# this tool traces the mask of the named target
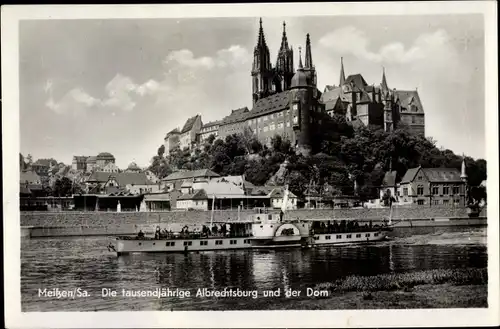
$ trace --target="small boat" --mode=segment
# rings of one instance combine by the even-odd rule
[[[190,231],[188,226],[184,227],[181,232],[162,232],[158,226],[154,237],[148,237],[141,233],[136,236],[120,236],[112,238],[108,246],[108,250],[119,255],[132,253],[159,252],[167,253],[174,252],[181,253],[218,250],[251,249],[270,249],[300,247],[307,248],[328,245],[340,245],[381,241],[385,239],[390,228],[386,225],[371,227],[360,227],[355,225],[353,220],[351,225],[341,226],[320,224],[325,220],[292,220],[284,218],[287,207],[283,207],[279,213],[273,213],[260,209],[245,220],[214,222],[212,209],[212,217],[209,226],[205,225],[201,231]],[[287,189],[285,189],[283,204],[287,205]]]

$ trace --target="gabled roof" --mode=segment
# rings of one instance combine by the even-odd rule
[[[383,186],[396,186],[396,183],[397,171],[389,171],[385,173],[383,181]]]
[[[348,102],[348,99],[342,91],[342,87],[338,87],[334,88],[324,92],[321,97],[321,101],[325,103],[329,101],[335,101],[339,98],[343,101]]]
[[[281,187],[275,187],[277,188],[273,188],[271,192],[267,195],[271,198],[282,198],[284,195],[284,189]],[[297,198],[297,196],[290,191],[288,193],[288,197],[291,198]]]
[[[351,85],[351,81],[358,89],[366,89],[364,88],[368,85],[365,80],[362,76],[361,74],[356,74],[352,75],[349,75],[346,80],[345,83],[346,84]]]
[[[181,196],[179,196],[177,200],[207,200],[208,198],[206,192],[202,189],[198,190],[197,189],[194,193],[190,194],[185,194]]]
[[[419,167],[415,168],[408,169],[408,170],[401,181],[401,183],[406,183],[414,181],[416,174],[421,170],[429,182],[443,183],[448,182],[452,183],[453,182],[461,182],[459,169],[453,168],[424,168]]]
[[[216,198],[232,197],[241,196],[245,195],[244,185],[239,186],[228,180],[217,179],[213,179],[202,186],[208,196],[211,198],[215,195]]]
[[[133,185],[156,185],[147,179],[146,173],[128,172],[117,173],[99,172],[94,172],[87,181],[90,182],[98,182],[103,183],[107,182],[110,178],[114,178],[120,186]]]
[[[260,116],[269,113],[281,110],[288,108],[292,96],[292,92],[289,90],[283,92],[274,94],[270,96],[260,99],[255,103],[253,109],[247,114],[247,119]]]
[[[186,122],[181,131],[181,133],[184,133],[190,131],[193,127],[196,121],[200,116],[201,115],[196,115],[196,116],[189,118]]]
[[[243,107],[245,108],[241,108],[234,110],[232,110],[230,115],[225,117],[222,121],[221,123],[222,125],[227,124],[233,123],[240,122],[245,120],[247,116],[249,111],[247,107]]]
[[[73,156],[73,160],[80,161],[85,161],[90,157],[86,156]]]
[[[408,183],[413,181],[417,173],[421,168],[422,167],[418,167],[416,168],[411,168],[407,170],[400,183]]]
[[[399,101],[400,105],[404,108],[410,111],[410,105],[415,105],[417,109],[416,113],[423,113],[423,107],[417,90],[412,91],[396,90],[394,92],[394,97],[395,101]]]
[[[430,182],[461,182],[460,173],[458,169],[454,168],[422,168],[422,170]]]
[[[20,174],[20,181],[21,183],[25,183],[26,181],[31,184],[31,183],[40,181],[41,180],[40,176],[33,171],[21,171]]]
[[[173,173],[162,179],[164,181],[171,181],[182,180],[190,178],[207,177],[217,177],[221,176],[209,169],[200,169],[202,170],[186,171],[178,171]]]

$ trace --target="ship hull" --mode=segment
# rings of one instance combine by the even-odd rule
[[[230,250],[255,249],[277,249],[301,247],[316,247],[336,245],[345,245],[376,242],[386,240],[387,232],[383,231],[371,232],[342,233],[316,234],[312,236],[298,240],[292,239],[283,241],[255,239],[251,237],[225,238],[172,239],[132,239],[112,238],[110,245],[108,249],[118,255],[134,253],[179,253]]]

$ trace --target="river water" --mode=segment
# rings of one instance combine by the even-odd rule
[[[395,272],[412,272],[432,269],[483,268],[487,266],[486,227],[449,227],[431,228],[396,229],[391,234],[392,240],[372,245],[367,245],[269,251],[224,251],[183,254],[136,254],[118,257],[107,250],[108,241],[105,237],[28,239],[22,240],[21,253],[21,298],[23,311],[105,311],[156,310],[201,310],[258,309],[259,299],[265,291],[281,289],[281,296],[267,298],[283,298],[286,288],[306,293],[307,289],[321,283],[333,281],[351,275],[366,276]],[[223,291],[225,287],[234,291],[257,291],[259,298],[229,297],[223,298],[196,296],[197,290],[205,287],[210,291]],[[163,288],[168,297],[125,297],[122,289],[149,292]],[[74,298],[47,297],[42,291],[72,291],[79,288]],[[103,296],[103,287],[116,292],[116,297]],[[190,292],[190,297],[186,297],[186,291]]]

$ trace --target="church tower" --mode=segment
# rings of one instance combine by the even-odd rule
[[[253,102],[255,104],[257,100],[268,96],[273,93],[272,88],[273,76],[273,72],[270,60],[270,56],[269,49],[266,42],[262,25],[262,19],[259,20],[259,31],[257,44],[254,49],[254,56],[252,70],[251,74],[252,76]]]
[[[294,74],[293,55],[293,49],[289,46],[286,33],[286,24],[287,23],[283,22],[283,32],[281,44],[278,54],[276,66],[276,72],[279,76],[281,83],[281,91],[290,89],[292,79]]]
[[[297,154],[301,154],[307,157],[311,152],[312,118],[311,116],[313,100],[313,91],[316,87],[312,85],[312,82],[310,78],[310,71],[306,71],[306,68],[302,66],[301,52],[299,47],[299,65],[297,70],[291,81],[292,99],[292,114],[294,118],[293,121],[294,141],[292,141]]]
[[[340,76],[339,87],[342,87],[345,83],[345,75],[343,61],[343,57],[341,57],[341,67]],[[341,90],[343,90],[342,88]]]
[[[317,83],[317,79],[315,67],[314,67],[312,58],[310,36],[308,32],[306,39],[305,61],[304,71],[307,75],[311,85],[315,87],[316,87]]]
[[[393,113],[393,98],[387,94],[387,98],[384,102],[384,109],[383,113],[384,117],[384,129],[386,132],[390,132],[394,130]]]

